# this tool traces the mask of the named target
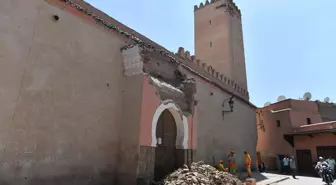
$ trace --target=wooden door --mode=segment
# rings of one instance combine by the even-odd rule
[[[312,159],[311,151],[309,150],[296,150],[297,160],[298,172],[303,175],[314,175],[314,169]]]
[[[155,163],[154,176],[156,181],[162,180],[165,176],[176,170],[176,157],[177,153],[176,148],[176,144],[177,130],[175,121],[172,115],[169,110],[165,110],[161,115],[158,122],[157,126],[157,130],[156,133],[158,138],[162,138],[162,144],[157,146],[155,149]]]
[[[317,151],[317,156],[320,157],[320,156],[326,159],[330,157],[334,157],[332,158],[336,159],[336,146],[318,146],[316,147]]]

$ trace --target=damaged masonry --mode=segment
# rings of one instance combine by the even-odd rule
[[[180,107],[184,114],[189,115],[193,113],[193,109],[195,102],[194,96],[197,90],[196,87],[196,83],[193,78],[189,78],[179,70],[179,64],[175,62],[169,62],[160,55],[138,45],[132,45],[134,46],[122,49],[123,60],[124,66],[124,76],[131,76],[139,74],[145,74],[150,76],[150,83],[155,87],[157,96],[159,96],[162,101],[168,100],[172,100]]]
[[[2,80],[0,102],[4,109],[0,109],[0,130],[3,137],[2,143],[6,147],[0,147],[2,172],[0,176],[0,182],[7,185],[28,184],[61,184],[65,185],[82,184],[102,185],[113,184],[123,185],[148,184],[154,180],[159,181],[185,164],[189,165],[196,161],[204,161],[205,165],[198,165],[197,169],[209,169],[205,166],[226,158],[228,150],[236,151],[237,170],[244,169],[243,151],[249,151],[252,159],[256,159],[256,145],[257,137],[255,118],[255,106],[250,103],[246,76],[243,44],[234,40],[243,40],[241,33],[241,19],[238,7],[230,0],[214,0],[195,10],[195,56],[181,46],[175,54],[82,0],[49,0],[37,1],[15,0],[15,4],[11,1],[0,1],[0,17],[2,25],[0,31],[0,45],[3,49],[0,57]],[[213,24],[221,24],[215,34],[202,25],[209,23],[205,16],[214,17]],[[236,13],[233,17],[225,8],[217,8],[224,3],[233,7]],[[208,37],[217,37],[210,50]],[[216,177],[205,177],[201,176],[194,176],[201,181],[207,178],[217,181]],[[228,100],[235,96],[234,107]],[[218,39],[226,46],[217,47]],[[185,173],[186,180],[192,178],[190,173]]]

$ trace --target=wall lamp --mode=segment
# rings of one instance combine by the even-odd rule
[[[225,112],[233,112],[234,106],[234,99],[233,101],[234,97],[233,95],[232,97],[228,99],[228,103],[230,108],[230,111],[222,111]],[[224,101],[222,106],[225,107],[225,104],[227,100]]]

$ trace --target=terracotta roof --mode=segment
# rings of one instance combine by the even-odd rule
[[[336,135],[336,128],[332,128],[334,129],[328,129],[318,130],[306,131],[294,133],[286,134],[283,135],[285,136],[291,136],[306,135],[318,134],[329,133],[335,133]]]
[[[316,124],[304,125],[293,129],[293,133],[287,134],[288,135],[307,135],[312,134],[329,133],[336,133],[336,121],[329,121],[331,122],[314,123]]]
[[[321,126],[325,125],[332,124],[336,123],[336,121],[330,121],[326,122],[316,123],[313,124],[300,126],[300,128],[304,128],[311,127]]]
[[[176,62],[204,79],[212,83],[224,91],[235,94],[237,98],[241,100],[249,105],[254,108],[257,107],[251,103],[246,99],[240,96],[243,95],[237,95],[237,93],[222,87],[222,86],[208,78],[207,75],[203,75],[199,73],[191,67],[183,62],[177,59],[175,54],[173,54],[165,48],[160,45],[156,43],[132,29],[126,26],[99,10],[88,3],[82,0],[58,0],[71,6],[76,8],[76,9],[81,11],[85,14],[94,18],[97,22],[102,24],[107,27],[114,30],[114,31],[118,32],[124,36],[129,38],[133,40],[135,43],[127,46],[121,49],[125,49],[131,47],[136,44],[159,53],[164,56],[169,58],[175,62]]]

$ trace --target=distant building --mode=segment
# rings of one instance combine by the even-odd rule
[[[244,150],[248,151],[252,158],[256,158],[257,135],[255,113],[256,107],[250,103],[246,77],[241,16],[239,8],[230,0],[207,0],[194,8],[195,18],[195,57],[181,47],[174,53],[81,0],[0,0],[0,154],[1,162],[0,184],[12,185],[25,184],[60,184],[64,185],[83,184],[99,185],[106,184],[131,185],[137,184],[150,184],[151,181],[160,179],[184,164],[201,160],[212,165],[223,159],[227,165],[227,155],[230,150],[235,150],[238,170],[244,169]],[[168,13],[171,7],[156,7]],[[127,11],[128,7],[117,7]],[[145,20],[138,20],[145,24],[149,22]]]
[[[298,168],[301,173],[312,173],[312,166],[319,156],[327,157],[330,155],[336,157],[336,119],[332,121],[333,117],[332,112],[336,110],[335,105],[330,103],[326,103],[315,101],[311,101],[287,99],[256,110],[258,134],[257,155],[258,161],[263,161],[271,169],[276,169],[281,170],[281,161],[285,155],[296,156]],[[327,119],[328,122],[323,122]]]
[[[321,115],[321,118],[323,122],[333,121],[336,120],[336,104],[332,103],[328,103],[317,101],[319,111]]]

